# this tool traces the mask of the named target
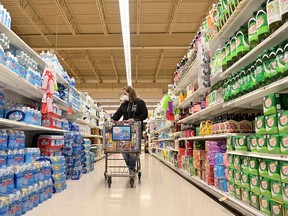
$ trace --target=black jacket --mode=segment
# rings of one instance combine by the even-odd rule
[[[143,130],[143,122],[148,116],[148,111],[146,105],[144,101],[140,99],[139,99],[133,103],[126,101],[122,103],[112,118],[113,120],[118,121],[123,115],[123,120],[127,120],[132,118],[135,120],[140,120],[142,124],[142,132]]]

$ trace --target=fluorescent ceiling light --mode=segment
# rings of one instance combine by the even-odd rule
[[[126,73],[127,81],[128,85],[132,86],[131,63],[131,54],[130,35],[130,26],[129,7],[129,0],[119,0],[120,12],[121,23],[122,35],[124,50],[125,59]]]

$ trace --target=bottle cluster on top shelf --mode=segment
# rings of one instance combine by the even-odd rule
[[[174,73],[173,84],[176,85],[186,73],[188,71],[191,64],[196,58],[198,54],[198,46],[200,45],[201,39],[201,32],[198,32],[197,34],[188,48],[188,52],[186,57],[185,55],[184,57],[179,64],[178,63]]]
[[[229,39],[231,40],[225,43],[225,47],[217,50],[212,60],[211,67],[212,65],[212,76],[218,73],[224,72],[230,67],[264,40],[272,33],[278,29],[282,25],[282,21],[279,8],[279,4],[287,13],[287,10],[282,1],[277,0],[273,1],[267,1],[267,5],[265,2],[262,5],[262,9],[252,15],[257,17],[252,17],[249,21],[247,25],[241,26],[240,30],[236,32],[234,36]],[[275,48],[272,48],[272,52],[266,52],[266,56],[269,53],[268,61],[272,58],[276,59],[276,51],[279,55],[283,54],[284,45],[282,44],[279,51]],[[276,67],[275,62],[272,66]],[[266,15],[266,7],[268,13]],[[274,52],[274,54],[270,53]]]
[[[286,77],[288,69],[288,62],[286,57],[284,56],[288,55],[288,48],[287,41],[284,42],[273,48],[269,51],[265,49],[263,56],[259,55],[256,61],[247,66],[242,68],[241,71],[228,77],[224,82],[224,101],[232,100],[269,84],[276,81]]]
[[[11,29],[11,25],[12,21],[10,14],[2,4],[0,4],[0,22],[4,24],[7,28]]]

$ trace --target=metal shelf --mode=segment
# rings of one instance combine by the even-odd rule
[[[155,133],[161,133],[159,132],[167,130],[174,125],[172,124],[174,123],[170,122],[163,127],[155,131],[153,131],[153,135]]]
[[[183,75],[175,88],[172,93],[175,94],[177,94],[179,92],[189,84],[190,84],[192,80],[198,80],[195,78],[197,78],[200,66],[200,63],[197,57],[191,64],[191,65],[187,72]]]
[[[222,191],[215,187],[207,184],[207,183],[195,176],[192,176],[182,170],[177,168],[171,163],[161,158],[155,154],[152,153],[152,156],[161,161],[167,166],[169,167],[183,177],[188,180],[192,183],[206,192],[210,194],[212,194],[220,200],[218,201],[225,203],[225,205],[231,206],[232,207],[243,213],[243,215],[263,216],[263,214],[258,210],[252,207],[247,205],[241,201],[236,199],[232,197],[227,193]],[[226,202],[229,201],[229,203]]]
[[[4,65],[0,64],[0,77],[1,77],[0,81],[0,85],[3,89],[8,90],[19,95],[23,96],[23,97],[32,99],[36,101],[40,101],[43,97],[43,93],[40,87],[35,86],[31,84],[23,78],[18,75]]]
[[[247,152],[231,151],[227,151],[228,154],[244,156],[260,158],[266,159],[277,160],[284,161],[288,161],[288,155],[276,154],[269,154],[261,153]]]
[[[222,112],[226,112],[224,111],[226,110],[222,109],[224,102],[221,102],[215,105],[202,110],[181,120],[180,119],[179,123],[186,123],[194,121],[199,121],[203,119],[207,119],[209,116],[216,115]]]
[[[43,69],[46,67],[46,64],[36,52],[29,46],[18,36],[10,29],[6,27],[3,23],[0,23],[0,32],[4,33],[9,39],[12,45],[17,48],[24,51],[25,52],[37,62],[39,66]]]
[[[99,135],[86,134],[82,134],[80,135],[84,138],[103,138],[103,136]]]
[[[27,131],[32,131],[45,132],[49,132],[62,133],[67,132],[69,131],[59,129],[55,129],[41,126],[39,126],[28,124],[24,122],[20,122],[6,119],[0,118],[0,127],[4,129],[20,130]]]
[[[168,138],[158,139],[159,142],[166,141],[174,141],[175,140],[174,137],[172,137]]]
[[[151,147],[157,150],[159,149],[160,150],[173,151],[178,152],[180,150],[174,149],[168,149],[155,147]]]
[[[252,17],[253,12],[259,9],[261,5],[261,1],[249,0],[242,0],[239,4],[236,9],[231,15],[220,31],[220,32],[216,33],[216,34],[213,39],[209,42],[209,47],[211,55],[212,57],[217,49],[223,47],[225,42],[240,28],[240,26],[244,24],[251,17]]]
[[[240,71],[241,68],[248,65],[252,62],[256,60],[259,54],[263,54],[265,49],[268,49],[280,43],[286,39],[288,38],[287,36],[288,24],[288,23],[286,23],[282,26],[276,31],[268,37],[265,40],[252,50],[239,60],[229,68],[221,74],[222,73],[219,73],[212,77],[211,80],[212,85],[218,82],[219,81],[223,80],[233,73]],[[254,1],[251,1],[251,2],[255,2]],[[258,2],[259,1],[255,1],[256,2]]]
[[[225,134],[215,134],[211,135],[199,136],[190,137],[180,138],[178,139],[179,141],[184,140],[203,140],[220,139],[226,139],[228,135],[229,136],[243,136],[247,135],[245,136],[254,135],[251,133],[227,133]]]
[[[252,92],[247,94],[232,101],[225,103],[223,107],[235,107],[252,108],[256,106],[254,105],[259,105],[260,101],[262,101],[262,98],[272,93],[276,93],[282,91],[286,89],[288,89],[288,77],[282,79],[268,85]]]
[[[198,97],[206,93],[211,89],[209,88],[201,88],[199,89],[198,89],[192,94],[188,97],[180,104],[179,105],[178,107],[181,108],[187,108],[191,103],[192,102]]]

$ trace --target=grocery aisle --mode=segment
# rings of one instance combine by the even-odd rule
[[[95,164],[95,171],[86,175],[79,181],[68,181],[68,189],[60,194],[54,195],[53,199],[46,202],[27,214],[27,216],[36,216],[40,215],[45,216],[55,215],[68,216],[78,216],[83,215],[87,216],[94,215],[114,215],[137,216],[158,215],[156,216],[195,215],[208,216],[212,214],[217,216],[232,215],[229,211],[219,205],[203,193],[197,189],[177,174],[156,159],[149,155],[143,153],[142,158],[142,163],[143,175],[141,184],[137,181],[134,188],[130,188],[129,182],[127,178],[118,179],[114,178],[110,190],[104,182],[103,172],[105,162],[103,160]]]

